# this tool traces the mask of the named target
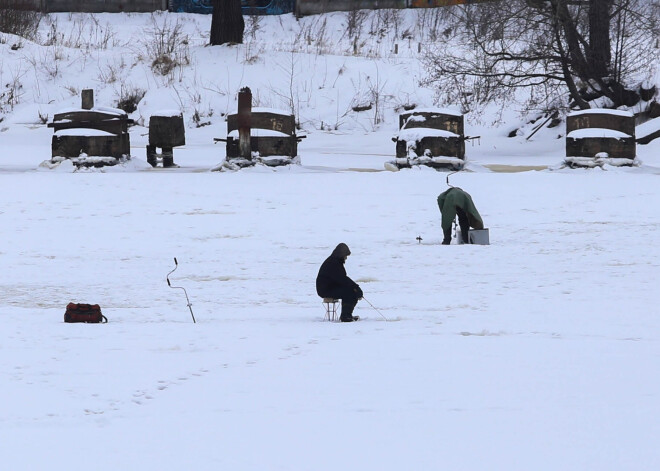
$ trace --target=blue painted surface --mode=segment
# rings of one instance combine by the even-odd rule
[[[170,2],[170,7],[172,11],[177,12],[196,13],[211,14],[213,10],[211,0],[174,0]]]
[[[295,7],[295,0],[242,0],[242,8],[243,14],[250,15],[276,15],[293,12]],[[183,12],[192,13],[211,14],[213,10],[212,4],[212,0],[171,0],[171,10],[175,12]]]

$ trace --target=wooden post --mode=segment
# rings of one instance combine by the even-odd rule
[[[248,87],[244,87],[239,91],[238,98],[238,115],[239,147],[239,153],[241,157],[251,160],[251,144],[250,140],[251,126],[251,106],[252,96],[251,91]]]
[[[84,89],[81,94],[82,98],[82,109],[89,110],[91,110],[94,106],[94,93],[93,89]]]

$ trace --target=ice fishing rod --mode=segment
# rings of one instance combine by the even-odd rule
[[[362,299],[363,299],[382,317],[385,321],[389,321],[378,309],[374,307],[372,303],[370,303],[363,295]]]
[[[175,289],[181,289],[183,290],[186,297],[187,303],[187,305],[190,311],[192,318],[193,322],[196,323],[196,321],[191,307],[192,305],[190,302],[189,298],[185,289],[185,288],[177,286],[172,286],[169,277],[178,267],[178,263],[176,257],[174,257],[175,267],[166,277],[167,282],[169,287]]]
[[[454,186],[449,183],[449,177],[454,174],[460,172],[457,170],[446,175],[446,183],[450,188],[454,188]]]

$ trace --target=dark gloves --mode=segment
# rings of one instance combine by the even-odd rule
[[[363,292],[359,286],[357,284],[355,288],[354,289],[354,290],[358,297],[358,299],[361,299],[363,296]]]

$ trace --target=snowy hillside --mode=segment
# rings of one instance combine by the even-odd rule
[[[0,445],[3,470],[180,470],[507,470],[652,470],[660,466],[660,384],[656,372],[660,354],[659,279],[660,139],[637,148],[639,167],[568,170],[560,167],[565,154],[564,124],[531,134],[535,126],[515,108],[490,108],[466,119],[466,135],[482,137],[467,145],[467,170],[451,175],[426,168],[388,172],[383,164],[393,158],[399,111],[405,106],[434,107],[434,91],[418,86],[424,72],[418,60],[430,38],[418,11],[404,11],[379,29],[375,12],[364,18],[358,42],[347,33],[346,13],[296,20],[290,15],[249,21],[246,45],[227,47],[205,47],[211,18],[197,15],[52,15],[41,26],[41,44],[0,34],[0,80],[15,98],[3,105],[0,126],[0,219],[2,226],[0,293],[0,385],[4,399],[0,414]],[[76,171],[71,164],[45,171],[53,131],[45,125],[58,110],[80,106],[80,91],[93,87],[98,105],[116,107],[123,98],[142,97],[131,116],[131,161],[121,167]],[[238,89],[251,87],[257,106],[294,110],[306,138],[299,145],[301,164],[274,169],[259,167],[234,172],[209,172],[226,154],[213,138],[226,136],[225,114],[235,111]],[[352,324],[328,323],[313,285],[319,266],[340,241],[352,249],[345,268],[366,294],[354,312],[363,319]],[[436,197],[447,188],[447,179],[470,193],[489,230],[491,245],[443,245]],[[173,150],[178,169],[152,169],[145,161],[148,116],[166,108],[184,112],[187,145]],[[64,308],[69,302],[100,303],[108,325],[64,324]],[[180,62],[163,75],[152,67],[154,35],[178,29],[172,54]],[[168,287],[166,279],[177,257],[179,266],[169,279],[187,290],[197,323],[193,323],[183,291]]]

